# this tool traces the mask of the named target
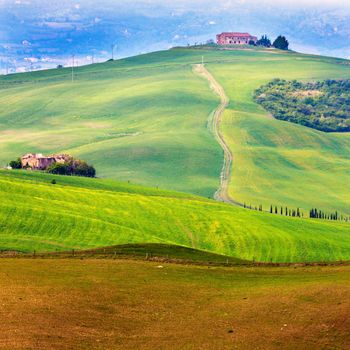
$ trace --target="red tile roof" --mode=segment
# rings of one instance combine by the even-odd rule
[[[228,36],[241,37],[251,37],[253,36],[248,33],[244,33],[232,32],[224,32],[218,35]]]

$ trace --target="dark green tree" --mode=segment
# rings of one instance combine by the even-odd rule
[[[21,169],[22,167],[21,159],[19,157],[18,159],[11,161],[10,160],[9,166],[13,169]]]
[[[288,50],[289,48],[289,43],[285,36],[281,36],[281,35],[276,38],[276,39],[273,43],[273,47],[274,47],[281,50]]]
[[[271,47],[271,40],[266,36],[268,35],[264,35],[257,41],[256,45],[258,46]]]
[[[64,163],[54,163],[46,169],[47,172],[52,174],[65,175],[71,175],[70,166]]]
[[[78,176],[91,177],[95,177],[96,173],[96,171],[94,167],[90,165],[89,165],[84,161],[74,161],[73,170],[73,174]]]

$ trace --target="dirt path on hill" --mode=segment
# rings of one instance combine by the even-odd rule
[[[222,116],[224,111],[227,107],[229,103],[229,99],[226,94],[222,86],[218,83],[210,72],[201,64],[196,64],[193,69],[196,74],[206,79],[209,83],[212,90],[219,96],[221,101],[219,105],[215,110],[211,119],[210,123],[211,123],[210,127],[216,139],[220,145],[223,150],[224,154],[224,162],[220,178],[220,186],[214,195],[214,199],[224,202],[238,205],[242,206],[242,204],[237,202],[229,196],[229,186],[231,175],[231,171],[233,159],[233,155],[226,142],[220,130],[220,123],[222,120]]]

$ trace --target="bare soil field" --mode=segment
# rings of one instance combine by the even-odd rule
[[[261,349],[348,349],[350,345],[350,266],[285,268],[188,266],[150,262],[103,259],[2,259],[0,267],[0,318],[0,349]]]

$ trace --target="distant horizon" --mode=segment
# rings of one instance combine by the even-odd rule
[[[157,50],[148,52],[143,52],[123,57],[117,57],[112,60],[111,58],[100,59],[93,62],[86,61],[79,64],[79,58],[75,57],[75,62],[74,67],[77,68],[91,65],[96,64],[101,64],[106,63],[110,61],[116,61],[136,57],[141,55],[145,55],[154,53],[167,51],[177,49],[189,49],[199,47],[208,47],[213,44],[207,43],[197,44],[198,45],[181,46],[175,46],[170,48]],[[24,71],[16,71],[8,72],[7,74],[0,71],[0,76],[9,75],[21,74],[26,73],[43,71],[48,70],[63,69],[67,69],[72,68],[72,62],[68,62],[67,65],[59,64],[48,67],[43,68]],[[291,49],[288,51],[298,54],[315,56],[326,57],[337,59],[346,60],[350,61],[350,59],[341,57],[325,55],[303,52]],[[270,50],[267,48],[262,47],[259,49],[266,50]],[[234,50],[239,50],[238,44]],[[247,50],[247,48],[241,48],[241,50]],[[62,67],[58,68],[59,65],[62,65]],[[275,48],[270,48],[271,51]],[[254,48],[251,49],[254,50]]]
[[[265,34],[272,39],[280,35],[285,35],[290,42],[291,49],[300,52],[340,58],[350,58],[350,6],[337,1],[297,0],[290,5],[287,1],[263,0],[219,0],[214,4],[208,0],[184,1],[135,0],[132,4],[126,4],[120,0],[101,0],[97,6],[93,0],[62,0],[58,3],[39,0],[0,0],[0,73],[9,72],[20,72],[53,68],[61,63],[69,67],[72,55],[75,55],[77,65],[83,65],[93,62],[101,62],[111,58],[111,48],[114,44],[115,58],[123,58],[189,44],[204,43],[210,39],[215,40],[215,34],[228,31],[246,32],[259,37]],[[238,10],[240,15],[235,17]]]

